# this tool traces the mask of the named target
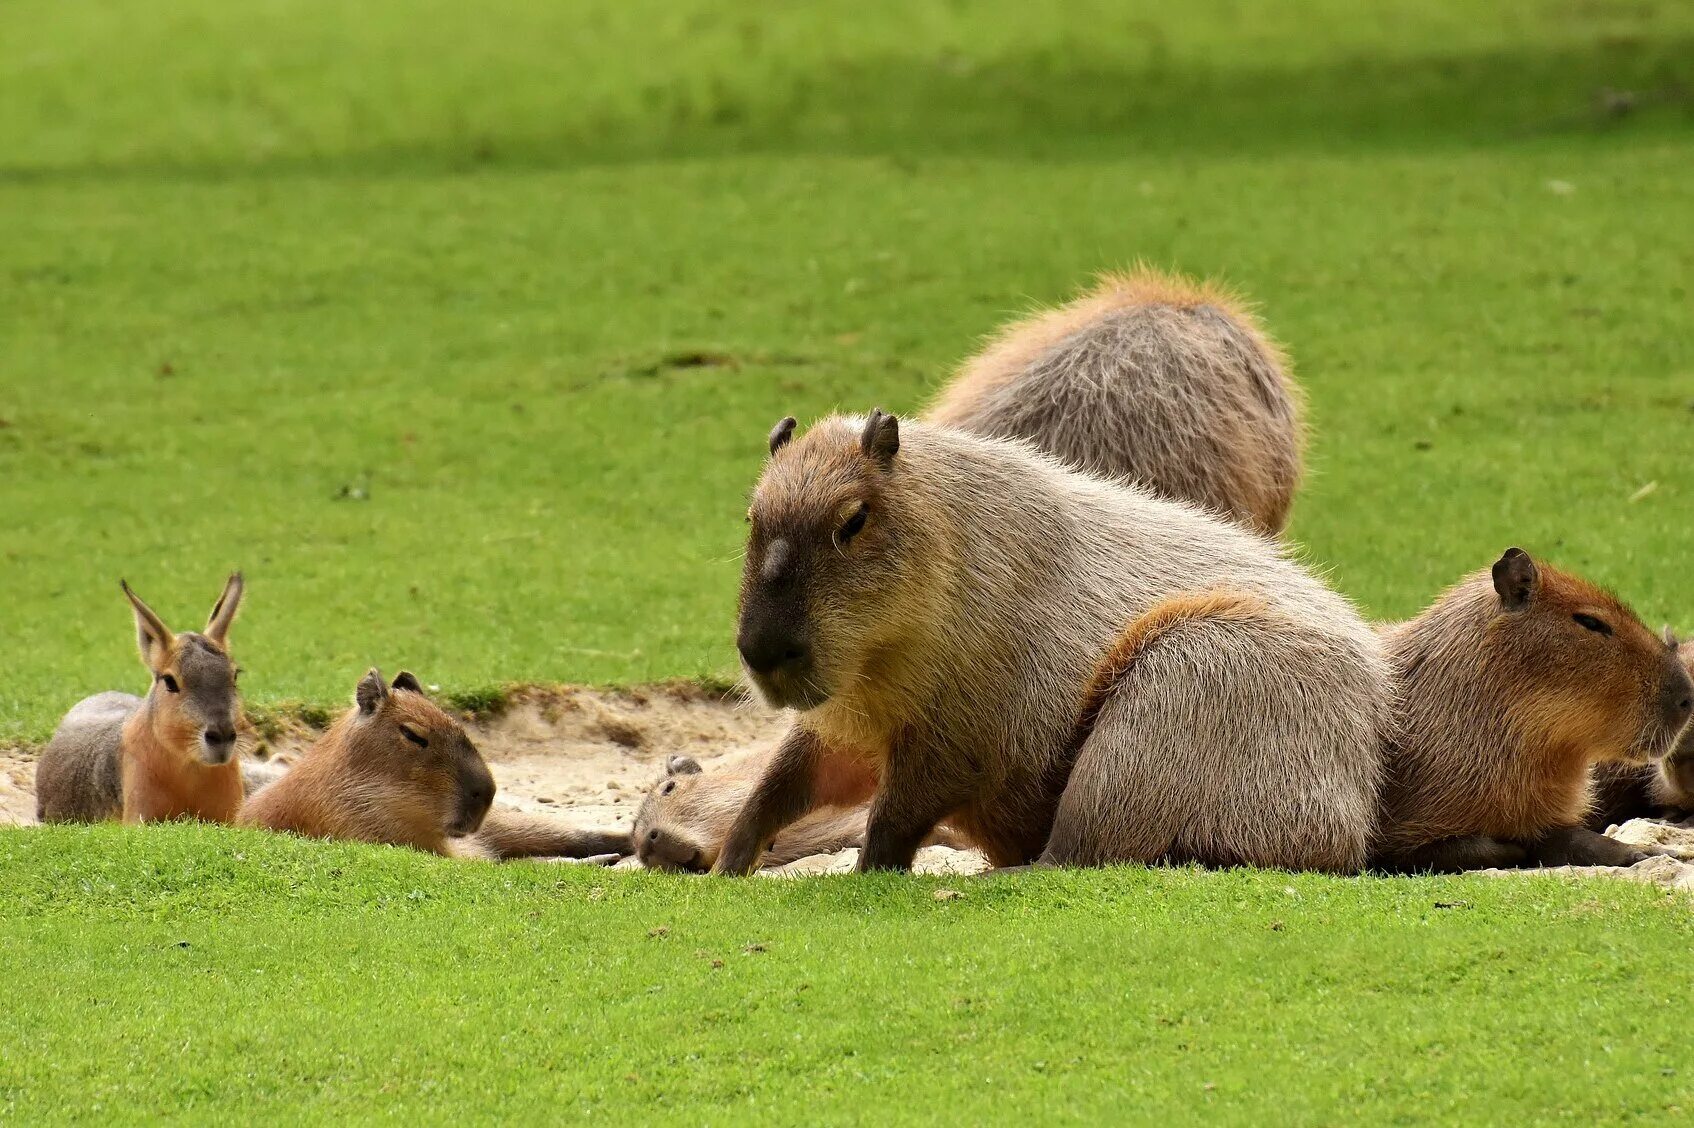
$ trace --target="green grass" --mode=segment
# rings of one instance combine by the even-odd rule
[[[1315,443],[1292,534],[1374,616],[1404,616],[1514,542],[1615,587],[1651,620],[1693,627],[1694,345],[1687,233],[1694,225],[1694,8],[1666,0],[1136,5],[624,2],[154,1],[121,6],[12,0],[0,15],[0,741],[36,742],[86,693],[144,684],[116,579],[124,575],[177,627],[197,626],[232,567],[251,581],[235,643],[252,703],[326,715],[369,664],[411,668],[463,707],[491,708],[513,682],[618,683],[728,675],[741,515],[771,421],[841,408],[916,410],[978,338],[1012,314],[1135,259],[1223,277],[1257,298],[1309,390]],[[748,885],[447,862],[207,829],[0,831],[0,957],[12,974],[0,1021],[0,1119],[361,1117],[739,1121],[982,1119],[1619,1121],[1690,1107],[1680,1005],[1690,992],[1688,904],[1641,887],[1120,871],[969,884],[964,900],[934,901],[935,881],[884,879]]]
[[[1189,1121],[1201,1114],[1229,1123],[1655,1121],[1694,1102],[1681,1013],[1693,985],[1694,916],[1684,898],[1641,886],[1545,879],[1343,880],[1276,874],[1125,870],[984,880],[880,878],[734,882],[541,866],[457,864],[398,850],[308,843],[216,828],[100,828],[0,834],[0,953],[10,980],[0,1022],[0,1114],[24,1124],[82,1116],[127,1121],[172,1114],[199,1120],[368,1118],[532,1122],[602,1117],[699,1123]]]

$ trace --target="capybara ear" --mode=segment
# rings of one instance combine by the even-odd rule
[[[667,775],[675,775],[698,774],[704,770],[698,761],[692,757],[681,755],[672,755],[667,762]]]
[[[138,646],[144,662],[155,675],[161,674],[169,669],[175,644],[175,635],[156,614],[132,591],[125,580],[120,580],[120,588],[132,606],[136,625]]]
[[[243,574],[238,571],[228,577],[225,588],[211,612],[205,632],[206,637],[221,647],[226,647],[229,630],[237,614],[244,590]]]
[[[1538,572],[1535,564],[1529,555],[1520,548],[1512,547],[1493,565],[1492,574],[1494,587],[1501,601],[1502,608],[1507,611],[1518,611],[1527,606],[1533,598],[1538,586]]]
[[[393,690],[424,694],[424,689],[415,675],[408,671],[400,671],[392,681],[391,686]]]
[[[885,469],[890,467],[899,447],[898,417],[883,412],[880,408],[874,408],[868,417],[861,439],[861,447],[864,454],[881,464]]]
[[[1678,650],[1680,644],[1673,628],[1667,623],[1663,628],[1662,636],[1668,648],[1672,650]]]
[[[780,420],[771,431],[768,438],[769,451],[773,455],[791,440],[797,424],[795,417],[787,416]]]
[[[358,684],[355,695],[355,701],[362,715],[372,715],[388,697],[389,691],[378,668],[371,668]]]

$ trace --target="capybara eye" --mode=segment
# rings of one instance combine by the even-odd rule
[[[1587,614],[1578,613],[1573,615],[1573,620],[1581,626],[1590,631],[1609,636],[1613,634],[1612,628],[1601,619]]]
[[[863,529],[867,519],[869,509],[868,504],[862,502],[858,509],[839,528],[836,535],[838,545],[844,545]]]
[[[179,685],[175,678],[169,674],[161,674],[158,678],[164,685],[168,692],[173,693],[178,693],[180,689]]]
[[[661,788],[661,794],[668,795],[672,793],[676,787],[676,781],[666,781]]]
[[[405,738],[421,748],[428,748],[428,742],[426,738],[411,728],[403,725],[400,730]]]

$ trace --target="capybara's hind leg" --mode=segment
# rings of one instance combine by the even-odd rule
[[[1352,872],[1362,869],[1376,801],[1382,709],[1373,655],[1302,627],[1246,592],[1211,591],[1171,596],[1131,624],[1097,672],[1082,714],[1083,739],[1042,860],[1054,864],[1093,865],[1124,861],[1245,865]]]

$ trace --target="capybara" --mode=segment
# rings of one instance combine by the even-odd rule
[[[1655,635],[1615,596],[1512,547],[1491,568],[1465,577],[1416,619],[1383,630],[1385,645],[1396,670],[1401,717],[1388,747],[1382,821],[1373,853],[1377,866],[1397,871],[1447,871],[1526,864],[1630,865],[1646,854],[1587,829],[1590,765],[1604,761],[1643,763],[1666,755],[1694,709],[1694,686],[1670,642]]]
[[[389,686],[374,668],[357,684],[354,707],[335,722],[284,775],[256,791],[240,811],[238,823],[313,837],[402,845],[441,855],[490,859],[548,854],[567,858],[629,853],[627,833],[572,830],[513,811],[490,812],[496,788],[492,773],[460,724],[428,699],[415,676],[402,670]]]
[[[133,611],[141,658],[154,680],[145,698],[111,691],[84,699],[69,711],[40,757],[36,771],[37,815],[42,822],[90,822],[121,818],[127,823],[187,818],[227,822],[234,817],[244,794],[236,748],[241,709],[236,683],[238,670],[228,654],[228,635],[245,590],[240,572],[230,576],[203,632],[173,632],[123,581],[120,586]]]
[[[1132,480],[1163,496],[1189,501],[1271,535],[1284,528],[1302,473],[1302,398],[1284,357],[1243,303],[1219,286],[1144,269],[1101,277],[1093,290],[1060,308],[1046,310],[1005,327],[984,351],[966,362],[927,412],[926,419],[991,437],[1025,439],[1066,464],[1106,477]]]
[[[706,872],[712,867],[734,820],[765,768],[764,757],[706,774],[693,757],[670,756],[665,777],[649,790],[638,811],[631,836],[637,857],[649,868]],[[868,813],[865,802],[874,793],[875,778],[865,769],[857,806],[821,808],[810,812],[777,834],[758,863],[760,868],[775,868],[803,858],[862,846]],[[944,824],[924,844],[959,848],[969,844]],[[854,794],[845,785],[836,794]]]
[[[944,818],[1000,865],[1188,861],[1354,872],[1362,868],[1375,815],[1382,740],[1391,716],[1390,674],[1379,641],[1350,604],[1264,537],[1182,502],[1074,470],[1026,445],[929,424],[904,425],[877,410],[865,418],[829,417],[795,440],[790,419],[771,432],[771,457],[753,494],[736,644],[751,682],[768,703],[795,711],[793,723],[737,818],[713,872],[749,873],[777,833],[813,808],[839,804],[868,764],[878,781],[859,868],[908,868],[919,845]],[[1085,732],[1078,729],[1085,694],[1093,705]]]
[[[1634,818],[1684,819],[1694,813],[1694,723],[1690,723],[1669,755],[1657,763],[1637,764],[1618,762],[1596,764],[1593,770],[1593,803],[1587,824],[1591,830],[1601,831]],[[1679,656],[1685,670],[1694,678],[1694,640],[1680,645]]]

